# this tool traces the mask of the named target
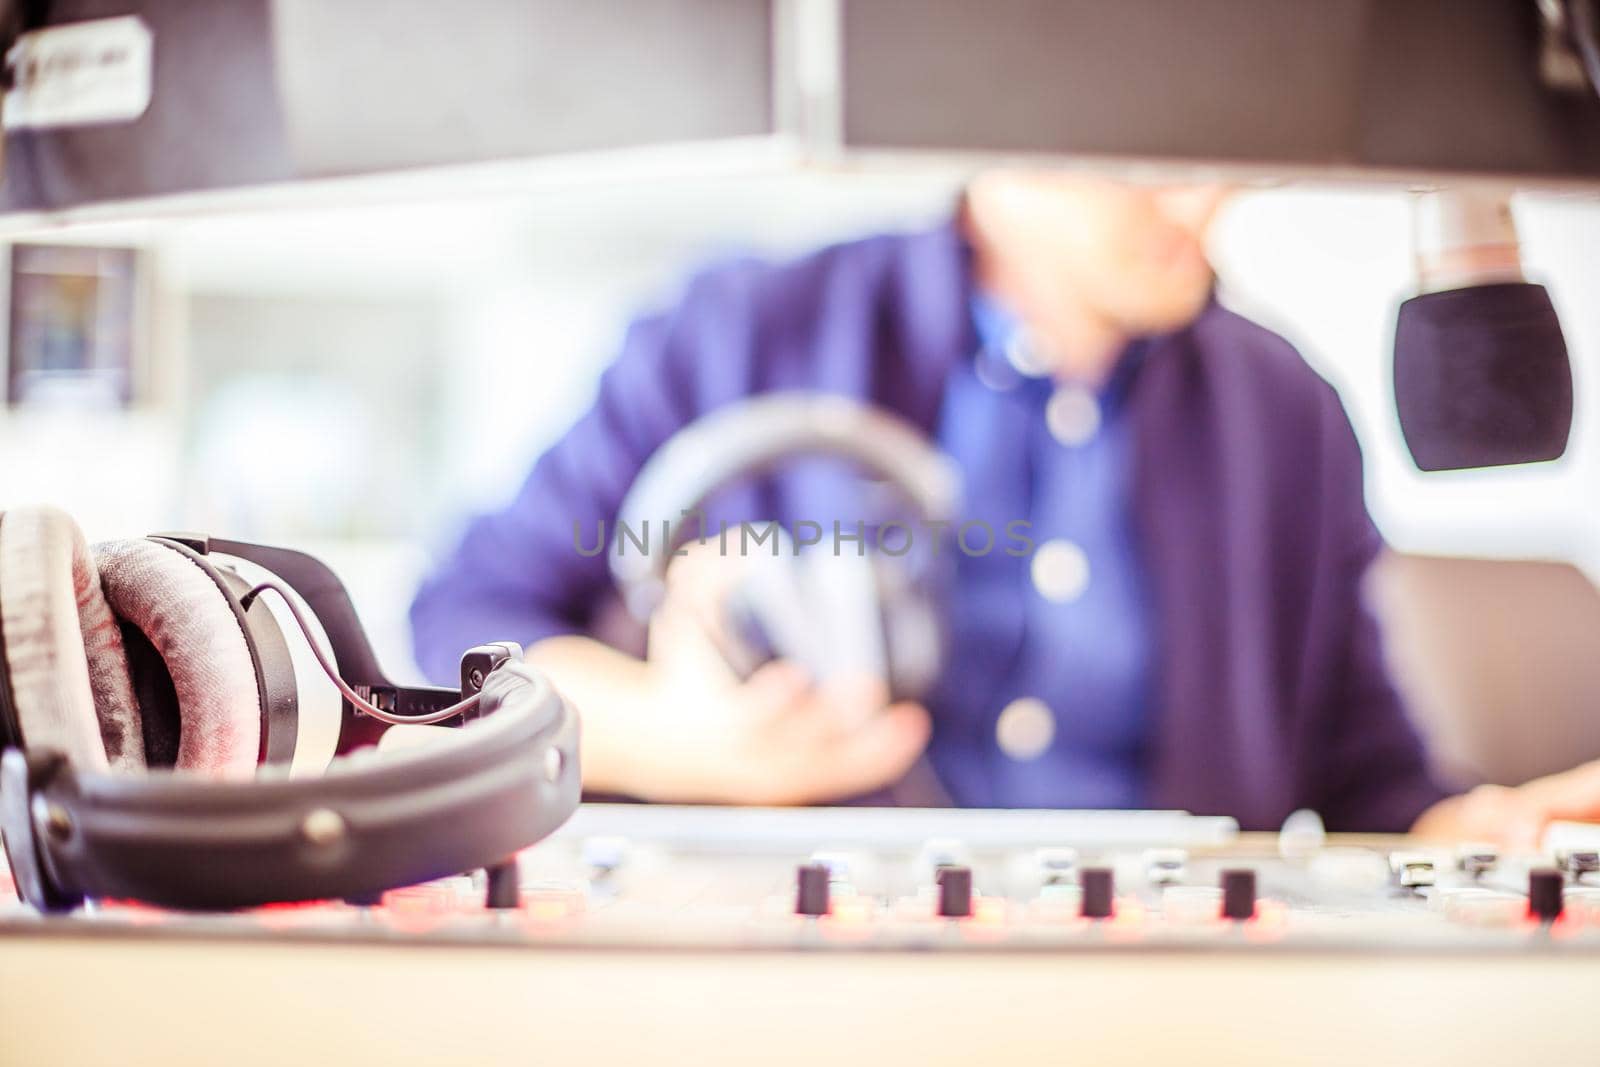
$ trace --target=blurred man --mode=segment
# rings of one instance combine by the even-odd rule
[[[1234,815],[1248,828],[1274,828],[1296,807],[1316,808],[1331,827],[1527,839],[1550,817],[1600,813],[1600,769],[1586,768],[1517,790],[1487,788],[1450,799],[1429,776],[1424,751],[1384,670],[1377,628],[1361,602],[1361,578],[1381,545],[1364,507],[1358,446],[1336,395],[1283,340],[1217,305],[1203,244],[1221,189],[1132,187],[1058,172],[989,172],[971,182],[955,220],[929,233],[869,237],[783,264],[734,263],[697,277],[676,309],[636,322],[592,409],[540,461],[510,507],[472,523],[455,552],[423,586],[412,611],[419,661],[446,680],[458,649],[493,637],[517,637],[585,713],[584,772],[588,787],[662,801],[802,804],[857,796],[897,780],[924,751],[955,802],[976,806],[1167,807]],[[579,553],[572,532],[610,521],[641,464],[676,431],[712,409],[767,390],[800,388],[842,393],[887,408],[922,428],[963,470],[963,516],[1029,520],[1037,549],[1029,556],[960,557],[950,602],[950,660],[925,706],[886,704],[882,682],[869,679],[816,686],[790,663],[772,663],[741,682],[684,621],[714,580],[704,559],[653,622],[649,659],[636,659],[593,638],[609,583],[605,559]],[[814,517],[798,513],[733,516],[790,521]]]

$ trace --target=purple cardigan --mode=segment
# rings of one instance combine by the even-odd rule
[[[1154,341],[1130,389],[1135,444],[1134,527],[1154,604],[1157,687],[1149,794],[1154,805],[1236,816],[1245,828],[1274,829],[1296,807],[1316,808],[1331,829],[1402,830],[1443,793],[1429,776],[1422,747],[1385,672],[1376,623],[1361,603],[1361,578],[1381,544],[1363,504],[1360,450],[1336,394],[1283,339],[1213,303],[1191,326]],[[608,521],[646,457],[680,427],[712,408],[767,389],[815,388],[871,400],[934,432],[948,371],[975,350],[968,251],[954,224],[927,233],[868,237],[778,265],[741,260],[697,276],[677,308],[635,323],[592,408],[537,464],[510,507],[472,522],[457,549],[422,586],[411,611],[418,659],[431,678],[450,679],[460,650],[485,640],[535,641],[558,633],[595,631],[612,600],[605,561],[573,550],[574,522],[587,532]]]

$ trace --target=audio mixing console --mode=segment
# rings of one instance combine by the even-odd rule
[[[585,808],[555,836],[519,857],[519,886],[486,886],[482,873],[391,891],[379,903],[317,902],[220,915],[176,915],[125,901],[102,901],[68,918],[43,920],[16,903],[0,914],[0,929],[10,933],[137,930],[148,934],[383,939],[686,948],[992,950],[1064,951],[1142,946],[1231,949],[1277,946],[1395,951],[1462,947],[1495,950],[1600,952],[1600,854],[1595,839],[1574,827],[1540,854],[1502,854],[1490,846],[1422,847],[1397,839],[1326,839],[1313,815],[1300,814],[1278,835],[1238,835],[1232,820],[1158,812],[999,812],[873,809],[773,810],[595,805]]]
[[[13,902],[0,908],[0,1062],[214,1063],[215,1039],[236,1063],[660,1062],[814,1063],[819,1056],[886,1063],[1214,1061],[1232,1063],[1511,1062],[1533,1047],[1594,1063],[1586,1020],[1600,957],[1600,850],[1590,827],[1560,827],[1539,854],[1324,835],[1315,817],[1297,813],[1279,834],[1240,834],[1231,820],[1170,813],[1002,812],[867,809],[779,810],[587,805],[552,838],[519,857],[517,884],[476,874],[392,891],[380,903],[322,902],[229,914],[179,915],[124,901],[103,901],[70,916],[44,918]],[[185,1004],[183,1025],[151,1026],[177,1003]],[[294,1025],[259,1026],[267,1010]],[[77,1025],[91,1002],[96,1026]]]

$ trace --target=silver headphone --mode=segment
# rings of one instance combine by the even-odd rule
[[[915,428],[895,415],[842,396],[805,392],[782,392],[759,396],[715,411],[683,428],[650,456],[620,505],[609,557],[610,570],[629,610],[642,622],[664,599],[667,568],[680,548],[705,530],[681,518],[696,513],[718,490],[799,457],[824,455],[844,458],[888,484],[913,511],[925,531],[937,531],[952,520],[961,487],[956,467]],[[724,655],[741,674],[772,658],[791,659],[823,678],[848,668],[882,675],[895,699],[920,698],[938,676],[945,632],[937,602],[935,567],[912,543],[918,533],[908,528],[894,543],[912,551],[870,550],[863,542],[843,551],[820,544],[805,552],[790,532],[779,529],[741,561],[741,575],[727,601]],[[642,542],[629,536],[653,526],[664,535]]]

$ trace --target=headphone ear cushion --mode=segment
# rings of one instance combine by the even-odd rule
[[[254,664],[246,636],[228,599],[208,572],[180,551],[153,539],[106,543],[95,548],[106,599],[122,621],[138,629],[163,660],[177,696],[180,725],[175,767],[223,777],[252,777],[261,749],[261,702]]]
[[[11,510],[0,516],[0,620],[12,696],[24,743],[30,748],[59,750],[80,768],[93,770],[141,768],[145,760],[139,710],[132,691],[121,635],[81,531],[69,516],[53,508]]]

